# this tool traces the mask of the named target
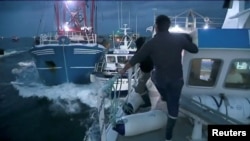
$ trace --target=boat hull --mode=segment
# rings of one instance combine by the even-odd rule
[[[69,44],[70,45],[46,45],[32,48],[30,51],[34,58],[36,67],[38,71],[40,79],[47,85],[56,85],[64,83],[86,84],[90,83],[90,75],[94,70],[96,61],[98,62],[105,48],[101,48],[97,45],[93,46],[93,45],[90,46],[81,44],[77,44],[73,45]]]

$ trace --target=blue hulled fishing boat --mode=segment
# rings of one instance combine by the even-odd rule
[[[92,5],[90,9],[91,17],[90,16],[91,21],[90,26],[87,26],[87,1],[55,1],[54,7],[57,29],[56,33],[51,33],[41,34],[35,39],[35,43],[34,47],[30,49],[30,52],[34,58],[36,67],[38,71],[40,77],[43,82],[47,85],[55,85],[70,82],[68,83],[85,84],[90,83],[90,75],[105,49],[104,46],[97,43],[97,36],[94,32],[93,25],[94,27],[94,21],[93,23],[95,7],[94,4],[94,0],[92,0]]]

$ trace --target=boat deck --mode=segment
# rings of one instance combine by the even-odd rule
[[[203,105],[201,105],[197,102],[191,99],[184,97],[183,96],[180,102],[180,113],[174,130],[173,137],[172,141],[206,141],[207,139],[208,132],[207,131],[207,125],[210,124],[228,124],[226,125],[235,124],[242,124],[242,123],[224,115],[217,111]],[[165,141],[165,129],[160,129],[153,131],[144,133],[139,135],[133,136],[124,136],[118,135],[118,137],[117,141],[153,141],[151,140],[160,141]],[[166,110],[166,107],[163,102],[160,102],[160,104],[157,104],[156,109]],[[140,112],[145,112],[149,110],[149,107],[145,108],[140,109]]]

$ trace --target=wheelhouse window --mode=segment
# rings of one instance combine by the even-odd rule
[[[116,56],[107,56],[107,63],[115,63],[116,62],[115,57]]]
[[[208,87],[214,86],[218,78],[218,75],[221,68],[222,62],[222,61],[218,59],[200,58],[196,58],[191,61],[191,66],[189,74],[188,83],[188,85],[195,86],[210,86]]]
[[[126,60],[126,56],[118,56],[117,59],[118,59],[118,63],[125,64]]]
[[[250,89],[250,60],[238,59],[232,62],[229,67],[227,73],[225,80],[225,87],[228,88],[245,89]]]

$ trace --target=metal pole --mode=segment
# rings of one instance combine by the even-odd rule
[[[154,24],[156,19],[156,14],[157,8],[153,8],[154,16],[154,20],[153,18]]]

